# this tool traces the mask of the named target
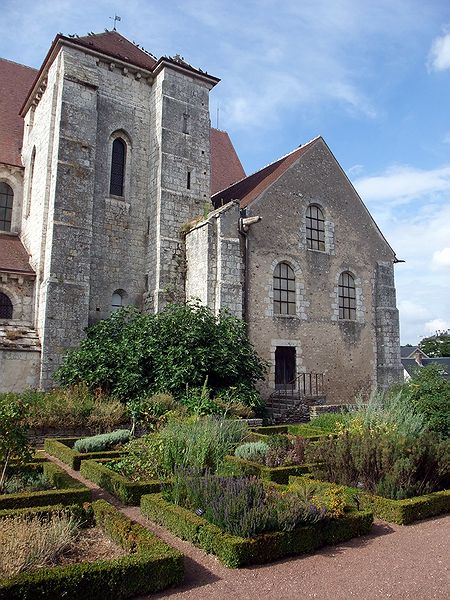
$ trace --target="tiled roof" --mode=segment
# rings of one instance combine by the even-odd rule
[[[18,115],[23,102],[36,77],[37,71],[33,69],[20,64],[3,59],[0,60],[0,163],[16,166],[22,166],[20,151],[21,151],[23,136],[23,119]]]
[[[211,195],[226,188],[245,177],[245,172],[227,132],[212,128],[210,129],[211,150]]]
[[[29,263],[29,256],[18,236],[4,233],[0,233],[0,271],[16,272],[23,273],[33,274],[34,272]]]
[[[242,208],[245,208],[273,183],[298,159],[303,155],[321,138],[319,137],[298,148],[280,159],[272,163],[260,170],[223,190],[216,193],[212,196],[212,202],[216,208],[233,200],[239,200]]]
[[[450,357],[437,357],[435,358],[426,358],[422,359],[422,363],[421,367],[413,358],[402,358],[401,361],[403,367],[412,378],[416,375],[418,369],[434,364],[440,366],[443,371],[443,378],[450,380]]]
[[[73,43],[102,53],[119,59],[123,61],[151,71],[155,67],[157,60],[145,51],[134,44],[116,31],[105,31],[107,32],[78,37],[63,37],[63,39],[68,40]]]

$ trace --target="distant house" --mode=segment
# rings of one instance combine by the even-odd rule
[[[400,349],[401,359],[404,375],[404,380],[407,381],[411,380],[415,375],[417,369],[423,367],[435,364],[441,367],[443,371],[443,378],[450,380],[450,357],[437,357],[431,358],[418,347],[410,346],[401,346]]]

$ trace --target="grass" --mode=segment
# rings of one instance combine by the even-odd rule
[[[78,533],[78,522],[71,517],[62,513],[55,514],[48,518],[43,520],[37,516],[28,517],[24,515],[2,519],[0,530],[0,578],[11,577],[22,572],[52,564],[72,542]]]

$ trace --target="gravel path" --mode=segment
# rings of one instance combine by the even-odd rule
[[[449,557],[450,553],[450,516],[426,520],[410,526],[398,526],[377,521],[370,535],[318,551],[313,555],[279,561],[273,564],[234,570],[225,568],[212,556],[173,536],[168,532],[144,518],[138,507],[126,507],[97,486],[49,455],[48,457],[93,490],[94,499],[104,498],[119,508],[132,519],[150,529],[185,555],[185,578],[180,586],[146,597],[150,599],[169,598],[173,600],[222,600],[226,599],[253,600],[296,600],[313,598],[319,600],[347,600],[353,598],[360,600],[375,600],[387,598],[398,600],[413,600],[450,599]]]

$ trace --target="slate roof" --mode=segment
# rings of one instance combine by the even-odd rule
[[[421,349],[416,346],[400,346],[400,352],[401,358],[408,358],[412,356],[416,351],[419,351],[423,357],[427,358],[427,355]]]
[[[211,150],[211,195],[228,187],[236,182],[245,178],[245,172],[227,132],[212,128],[210,129]]]
[[[446,379],[450,380],[450,357],[438,357],[434,358],[422,358],[422,365],[423,367],[435,364],[443,368],[445,372],[443,376]],[[414,377],[418,368],[421,368],[413,358],[402,358],[401,361],[403,367],[411,377]]]
[[[0,233],[0,271],[30,274],[34,274],[34,271],[29,263],[29,256],[18,236],[10,234]]]
[[[310,149],[320,139],[320,136],[301,146],[285,156],[223,190],[216,193],[212,196],[213,205],[217,208],[227,203],[232,200],[239,200],[241,208],[245,208],[282,175],[290,166]]]
[[[36,70],[14,62],[3,59],[0,60],[0,162],[14,166],[22,166],[21,155],[21,150],[23,138],[23,119],[19,116],[19,112],[25,98],[37,75]]]

